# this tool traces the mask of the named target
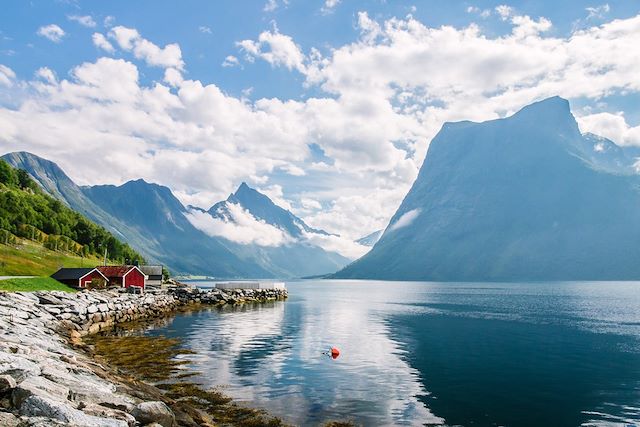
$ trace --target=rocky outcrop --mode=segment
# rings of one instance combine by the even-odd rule
[[[169,290],[169,293],[175,297],[180,303],[185,304],[196,303],[222,305],[223,304],[237,304],[249,302],[262,302],[276,300],[286,299],[288,294],[286,289],[230,289],[226,290],[214,289],[186,288],[176,288]]]
[[[115,292],[87,292],[70,293],[58,292],[0,293],[0,426],[48,426],[52,425],[122,427],[138,425],[159,425],[166,427],[178,425],[175,415],[169,407],[155,398],[145,401],[140,394],[121,386],[106,374],[107,369],[99,365],[86,355],[72,348],[70,342],[80,343],[83,336],[112,328],[115,324],[145,318],[165,315],[181,306],[204,304],[225,304],[286,298],[286,290],[257,290],[203,291],[195,289],[176,289],[169,292],[139,295]]]
[[[94,361],[69,347],[66,339],[59,335],[60,321],[55,317],[67,312],[68,299],[80,301],[85,297],[76,296],[70,297],[53,293],[46,296],[47,304],[35,293],[0,293],[0,425],[49,426],[55,425],[121,427],[133,426],[136,422],[135,418],[127,412],[127,408],[133,409],[140,401],[119,391],[116,385],[100,377],[93,372]],[[52,312],[53,301],[59,312]]]

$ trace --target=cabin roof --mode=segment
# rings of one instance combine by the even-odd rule
[[[150,276],[161,276],[162,274],[162,270],[163,266],[161,265],[140,265],[139,268],[145,275]]]
[[[57,280],[76,280],[81,278],[87,275],[97,268],[62,268],[50,276]]]

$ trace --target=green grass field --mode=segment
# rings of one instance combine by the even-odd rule
[[[70,292],[76,292],[74,289],[49,277],[35,277],[33,278],[25,278],[0,280],[0,291],[6,291],[10,292],[25,291],[29,292],[34,291],[54,291],[52,290]]]
[[[46,248],[39,243],[23,239],[19,239],[18,243],[14,245],[8,245],[0,244],[0,276],[4,275],[9,276],[14,275],[47,276],[51,275],[61,267],[94,267],[101,264],[101,260],[94,257],[88,258],[84,258],[70,254],[53,251]]]

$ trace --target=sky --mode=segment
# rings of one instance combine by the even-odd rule
[[[168,186],[183,203],[206,208],[223,199],[245,181],[312,225],[351,240],[385,227],[415,179],[434,135],[446,121],[470,120],[481,121],[507,116],[534,101],[557,95],[568,98],[582,131],[598,133],[621,145],[640,145],[640,1],[425,1],[285,0],[227,1],[41,1],[5,0],[0,18],[0,153],[24,150],[57,162],[78,185],[119,184],[138,178]]]

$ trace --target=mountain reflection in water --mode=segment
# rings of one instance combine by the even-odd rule
[[[319,425],[329,420],[350,420],[362,425],[485,425],[542,426],[639,424],[640,418],[640,284],[608,282],[482,284],[354,281],[305,281],[288,283],[290,298],[285,302],[239,306],[177,315],[168,325],[144,333],[180,337],[194,354],[183,356],[191,361],[187,368],[199,372],[197,379],[206,386],[223,386],[224,392],[239,400],[258,406],[297,425]],[[340,349],[340,357],[334,360],[322,354],[334,345]]]

